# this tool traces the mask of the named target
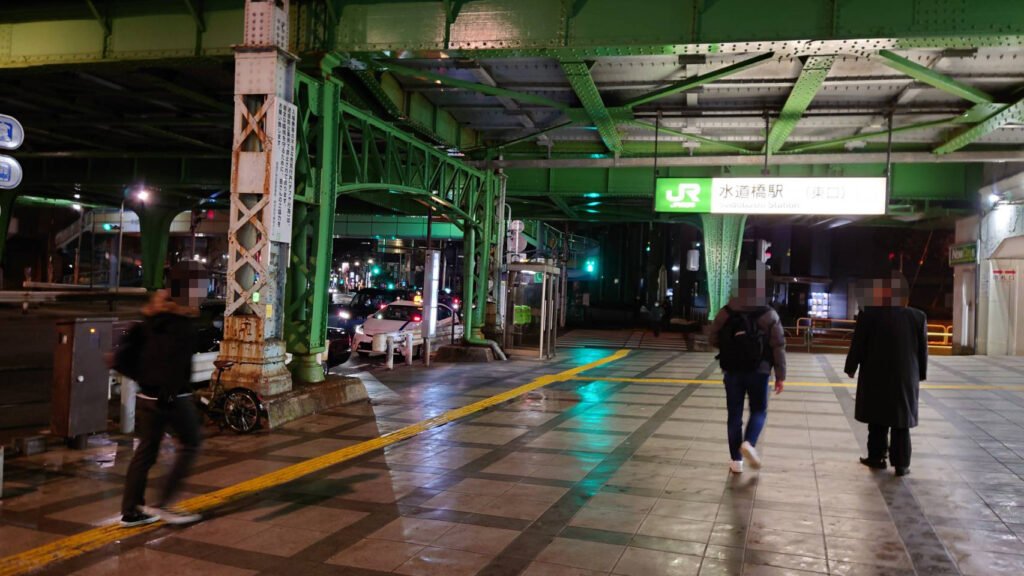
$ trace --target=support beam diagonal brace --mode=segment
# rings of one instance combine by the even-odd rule
[[[693,89],[735,74],[758,65],[773,58],[774,54],[769,52],[724,67],[705,74],[690,77],[665,87],[634,98],[625,103],[623,107],[632,108],[644,104],[681,92]]]
[[[801,72],[780,113],[779,117],[769,132],[766,143],[767,153],[773,154],[781,149],[783,145],[818,92],[833,65],[834,57],[828,56],[821,57],[809,57],[806,61]]]
[[[884,64],[917,80],[941,90],[977,104],[981,104],[993,102],[993,98],[984,92],[912,61],[887,50],[880,50],[878,54]]]
[[[935,154],[943,155],[956,151],[1010,123],[1024,123],[1024,98],[1011,105],[1006,106],[1002,110],[976,125],[958,134],[934,150]]]
[[[561,62],[562,67],[575,93],[580,100],[584,109],[597,129],[606,147],[618,156],[622,151],[622,142],[615,123],[608,109],[604,104],[598,89],[589,70],[589,65],[584,62]]]
[[[509,90],[494,86],[463,80],[446,75],[433,73],[429,71],[410,68],[389,62],[389,63],[378,63],[379,67],[394,74],[410,77],[423,79],[449,86],[476,92],[492,96],[508,98],[520,102],[564,110],[569,108],[569,106],[542,96]]]
[[[580,218],[579,214],[566,202],[564,198],[557,196],[552,196],[550,199],[565,215],[574,220],[579,220]]]
[[[749,154],[753,153],[753,151],[738,145],[733,144],[729,142],[713,139],[663,126],[656,126],[647,122],[635,120],[628,122],[631,125],[651,130],[656,130],[661,133],[682,137],[694,141],[718,146],[741,153]]]

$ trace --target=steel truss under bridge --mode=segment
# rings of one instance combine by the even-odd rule
[[[465,245],[464,300],[473,304],[466,309],[465,336],[470,343],[482,338],[489,266],[498,231],[495,218],[500,177],[474,168],[342,100],[340,82],[331,74],[338,61],[330,56],[323,60],[321,78],[298,72],[296,79],[296,102],[299,113],[295,203],[292,240],[285,299],[285,334],[289,353],[309,356],[325,350],[328,286],[331,267],[336,203],[341,196],[351,195],[363,201],[419,215],[431,211],[435,217],[447,219],[462,228]]]

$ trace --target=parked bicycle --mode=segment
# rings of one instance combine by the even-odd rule
[[[249,433],[260,427],[261,417],[265,412],[265,408],[261,399],[257,393],[244,387],[236,387],[226,391],[221,382],[223,372],[230,369],[234,365],[233,361],[218,360],[214,362],[216,374],[210,385],[209,395],[197,394],[199,408],[222,430],[226,427],[240,434]]]

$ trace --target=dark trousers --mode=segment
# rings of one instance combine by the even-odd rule
[[[891,465],[898,468],[909,468],[911,458],[911,441],[909,428],[900,428],[868,424],[868,457],[874,460],[886,459],[887,452]]]
[[[755,372],[742,372],[738,373],[726,373],[724,378],[727,400],[727,422],[730,456],[734,462],[743,459],[739,448],[744,440],[755,446],[766,421],[767,411],[769,375]],[[745,432],[742,427],[742,420],[744,409],[744,400],[749,397],[750,416]]]
[[[128,514],[144,504],[148,472],[156,461],[167,426],[179,437],[180,445],[174,465],[166,477],[162,494],[157,506],[164,507],[169,504],[197,455],[201,440],[199,416],[192,397],[178,397],[173,404],[162,404],[155,400],[137,398],[135,426],[139,442],[128,469],[122,504],[122,514]]]
[[[651,329],[655,337],[659,337],[662,326],[661,320],[651,320]]]

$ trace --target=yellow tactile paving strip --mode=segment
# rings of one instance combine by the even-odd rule
[[[585,377],[573,376],[572,380],[600,381],[644,384],[707,385],[721,385],[723,380],[674,379],[668,378],[635,378],[613,377]],[[969,384],[933,384],[923,383],[919,386],[923,389],[950,390],[997,390],[1024,391],[1024,385],[991,385]],[[802,382],[785,381],[785,387],[792,387],[856,388],[856,383]]]
[[[432,418],[413,424],[371,440],[354,445],[206,494],[179,503],[182,509],[194,512],[204,512],[245,496],[293,481],[300,478],[412,437],[431,429],[454,421],[547,385],[576,379],[583,372],[618,360],[626,356],[630,350],[620,350],[603,358],[557,374],[541,376],[526,384]],[[149,525],[131,528],[121,528],[117,523],[86,531],[27,551],[0,559],[0,576],[11,576],[32,572],[51,564],[73,558],[115,542],[139,535],[162,527],[162,522]]]

